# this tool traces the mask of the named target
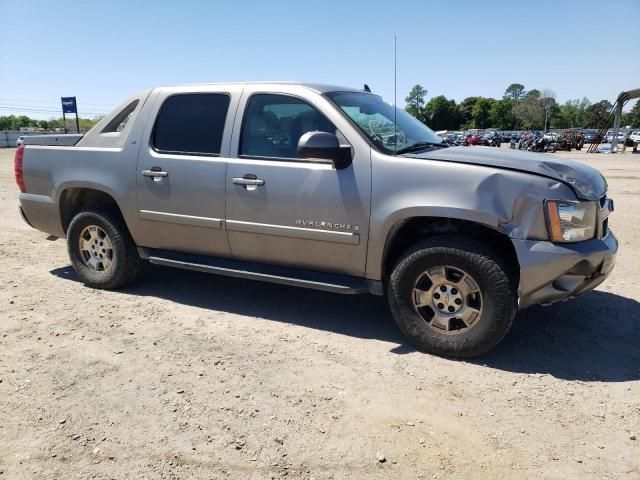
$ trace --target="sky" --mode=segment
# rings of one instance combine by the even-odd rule
[[[551,89],[559,102],[585,96],[593,102],[605,99],[613,102],[621,91],[640,87],[640,0],[593,1],[589,0],[476,1],[380,0],[359,1],[341,0],[302,1],[254,0],[217,1],[195,0],[168,1],[160,0],[57,1],[0,0],[0,115],[22,114],[41,119],[60,117],[60,96],[76,96],[81,117],[106,113],[137,91],[155,86],[205,82],[291,80],[360,87],[365,83],[392,104],[394,100],[394,34],[397,38],[397,100],[401,106],[413,84],[422,84],[428,91],[427,99],[441,94],[459,101],[468,96],[502,97],[507,85],[517,82],[530,88]]]

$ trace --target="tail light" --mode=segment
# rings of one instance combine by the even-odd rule
[[[14,171],[17,185],[21,193],[25,193],[26,191],[23,174],[23,166],[24,150],[25,148],[23,143],[17,149],[15,153],[14,164]]]

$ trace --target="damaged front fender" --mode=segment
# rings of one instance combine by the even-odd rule
[[[385,244],[395,226],[412,218],[423,217],[457,219],[473,222],[493,229],[513,239],[544,240],[548,239],[543,207],[544,199],[557,198],[576,199],[570,187],[560,181],[539,175],[478,165],[400,157],[391,157],[373,153],[372,204],[370,235],[366,271],[369,278],[380,279],[382,275]]]

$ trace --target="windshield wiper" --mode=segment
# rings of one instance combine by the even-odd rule
[[[396,154],[402,154],[414,152],[427,149],[429,147],[445,148],[449,146],[444,142],[440,143],[430,142],[419,142],[414,144],[396,151]]]

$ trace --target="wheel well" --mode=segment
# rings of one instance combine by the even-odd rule
[[[514,246],[508,236],[488,226],[464,220],[434,217],[416,217],[405,221],[395,227],[392,231],[385,247],[385,252],[383,262],[383,279],[388,275],[403,253],[419,241],[434,235],[451,234],[459,234],[469,236],[489,245],[506,263],[510,276],[514,281],[516,288],[519,281],[520,268]]]
[[[78,213],[84,210],[98,210],[107,211],[118,215],[123,219],[121,211],[116,201],[108,194],[98,190],[86,188],[69,188],[62,192],[59,205],[60,209],[60,213],[63,230],[66,234],[69,225],[74,216]]]

